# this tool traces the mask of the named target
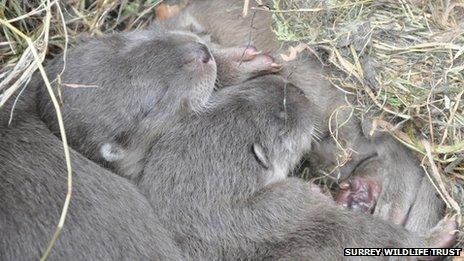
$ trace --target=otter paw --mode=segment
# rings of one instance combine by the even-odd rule
[[[259,74],[263,72],[274,73],[279,71],[282,69],[282,65],[276,63],[272,57],[268,55],[264,54],[260,51],[258,51],[255,47],[251,46],[244,47],[238,47],[227,49],[230,53],[230,58],[234,61],[239,69],[244,73],[252,75],[255,74]]]
[[[249,60],[243,60],[239,62],[238,67],[242,72],[242,73],[247,74],[251,77],[264,74],[277,73],[282,69],[282,65],[276,63],[272,57],[268,55],[260,54],[254,57],[253,59]]]
[[[442,219],[425,237],[426,242],[428,247],[439,248],[448,248],[452,247],[456,244],[458,229],[459,225],[457,220],[457,216],[446,218]]]
[[[336,198],[336,202],[351,210],[361,212],[368,213],[372,214],[374,210],[381,191],[381,187],[379,183],[375,180],[366,178],[358,177],[353,177],[346,181],[343,181],[340,185],[340,189],[339,193]]]
[[[218,68],[218,84],[220,87],[233,85],[241,83],[249,79],[262,75],[275,73],[279,72],[282,68],[281,64],[277,64],[271,56],[264,54],[252,46],[247,46],[243,47],[217,48],[212,52],[216,60]]]

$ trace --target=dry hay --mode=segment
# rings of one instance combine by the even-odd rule
[[[274,29],[279,39],[286,42],[294,42],[296,47],[293,52],[307,48],[318,54],[328,54],[327,58],[322,60],[337,68],[338,72],[328,76],[329,80],[341,90],[356,97],[356,103],[350,106],[358,116],[371,119],[377,131],[387,131],[402,143],[417,153],[426,171],[447,204],[449,213],[460,213],[464,203],[464,33],[464,1],[426,0],[274,0],[270,10],[275,20]]]

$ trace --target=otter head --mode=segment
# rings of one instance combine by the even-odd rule
[[[285,178],[296,166],[301,160],[304,154],[310,151],[312,142],[317,135],[316,117],[313,112],[314,106],[300,89],[278,76],[267,76],[252,82],[257,82],[257,88],[248,98],[255,109],[255,113],[249,116],[253,119],[256,130],[255,142],[252,145],[250,150],[253,155],[255,160],[261,165],[265,174],[265,184],[273,183]]]
[[[62,111],[65,125],[71,146],[94,161],[106,161],[100,150],[112,152],[106,147],[101,147],[106,143],[115,141],[122,149],[139,127],[142,122],[152,118],[164,123],[175,118],[179,111],[197,112],[206,107],[213,91],[216,78],[216,64],[209,49],[198,36],[187,32],[160,29],[156,30],[114,34],[82,41],[74,48],[68,51],[65,69],[56,84],[61,83],[60,90],[63,103]],[[58,126],[52,104],[44,88],[38,88],[39,108],[43,119],[54,132],[58,133]],[[63,70],[63,59],[58,57],[48,63],[47,70],[51,79],[55,79]],[[114,158],[109,157],[110,161],[121,156],[117,152]],[[152,130],[159,125],[151,125]]]
[[[184,109],[188,109],[195,112],[199,111],[206,107],[211,94],[214,88],[214,84],[216,80],[216,63],[208,47],[202,39],[196,35],[185,31],[178,31],[169,30],[155,32],[153,37],[146,36],[138,37],[133,37],[130,33],[127,38],[128,42],[126,50],[122,52],[123,60],[128,61],[131,66],[129,70],[132,76],[131,81],[132,85],[139,86],[147,86],[149,94],[151,88],[155,87],[163,89],[163,95],[156,97],[147,96],[146,98],[151,99],[160,103],[165,107],[179,106]],[[134,35],[140,34],[135,31]],[[173,111],[179,108],[172,108]]]

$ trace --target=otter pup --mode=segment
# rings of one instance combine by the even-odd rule
[[[34,86],[29,86],[27,91],[22,94],[14,109],[14,117],[10,126],[9,121],[14,97],[0,111],[0,233],[3,237],[0,241],[0,260],[32,260],[40,258],[48,246],[60,217],[66,192],[66,166],[64,160],[62,143],[47,127],[40,119],[36,111]],[[52,250],[48,260],[183,260],[183,256],[175,244],[171,233],[164,228],[157,218],[157,214],[134,184],[125,179],[114,174],[92,162],[75,151],[70,151],[74,177],[72,198],[64,227],[60,236]]]
[[[212,98],[210,111],[183,118],[161,137],[153,142],[150,152],[146,159],[143,173],[134,180],[160,215],[164,225],[175,234],[176,243],[193,259],[217,260],[294,259],[310,258],[316,260],[333,260],[342,258],[344,247],[428,247],[451,246],[456,237],[449,233],[456,228],[456,221],[446,220],[423,236],[415,235],[396,225],[373,217],[343,209],[321,194],[315,192],[311,185],[298,178],[286,178],[288,174],[311,147],[315,119],[311,117],[314,104],[307,100],[303,92],[279,76],[266,75],[238,85],[219,90]]]
[[[56,81],[63,102],[62,111],[71,146],[89,158],[115,170],[122,168],[127,176],[135,175],[139,170],[131,163],[142,161],[150,139],[164,132],[178,118],[185,114],[194,114],[208,109],[210,96],[215,87],[215,83],[232,84],[268,71],[273,72],[280,69],[269,56],[260,54],[254,47],[215,49],[214,56],[204,40],[195,34],[180,30],[170,30],[161,26],[154,30],[143,30],[104,36],[98,39],[89,39],[80,43],[77,47],[68,52],[66,68],[60,82]],[[50,100],[44,88],[40,88],[38,93],[39,107],[43,119],[54,133],[58,133],[58,127]],[[46,67],[51,79],[55,79],[62,69],[63,65],[61,57],[57,57]],[[145,141],[133,145],[129,139],[140,129],[150,130],[151,137],[139,137]],[[216,60],[220,61],[218,66],[221,71],[231,71],[226,78],[217,77]],[[125,147],[134,151],[129,159],[125,159],[120,153]],[[244,63],[240,68],[236,66],[239,62]],[[106,144],[114,144],[119,145],[110,147]],[[152,116],[146,121],[147,114]]]
[[[384,135],[380,137],[371,137],[363,133],[360,121],[348,115],[352,112],[341,110],[333,121],[344,122],[344,126],[338,129],[339,140],[343,143],[346,149],[353,151],[350,161],[333,176],[343,182],[351,173],[364,172],[363,179],[347,180],[341,193],[345,194],[358,195],[356,198],[343,196],[339,199],[347,199],[351,203],[339,202],[358,209],[367,210],[358,206],[363,204],[376,205],[374,214],[383,218],[397,222],[403,222],[406,218],[406,228],[416,231],[424,231],[429,229],[439,220],[444,204],[437,196],[435,191],[413,154],[390,137]],[[243,2],[239,1],[217,0],[219,1],[193,0],[178,17],[172,19],[183,27],[190,23],[195,30],[199,28],[208,34],[220,45],[229,46],[252,44],[259,49],[272,54],[277,58],[286,51],[288,46],[279,42],[272,31],[272,13],[260,10],[255,11],[246,17],[242,16]],[[337,153],[337,147],[329,133],[328,126],[332,113],[338,108],[346,105],[345,99],[350,99],[327,81],[324,76],[326,70],[311,55],[302,53],[297,59],[288,62],[281,60],[277,60],[284,66],[280,74],[285,77],[289,76],[289,81],[303,90],[308,98],[315,104],[311,114],[316,114],[320,120],[316,124],[322,133],[323,139],[314,146],[310,155],[311,163],[319,169],[333,169],[338,164]],[[355,170],[363,161],[378,162],[378,168],[368,168],[376,172],[365,173],[365,169]],[[362,192],[358,189],[367,187],[378,192],[366,197],[359,197]],[[350,184],[362,182],[362,186],[350,186]],[[257,7],[252,0],[249,7]],[[266,5],[271,1],[262,1]]]
[[[175,100],[173,104],[180,104],[180,113],[174,114],[175,120],[166,116],[169,121],[166,125],[156,125],[162,112],[155,109],[147,111],[139,118],[135,129],[115,144],[130,144],[119,148],[105,147],[104,151],[115,152],[115,160],[120,155],[131,164],[118,168],[118,173],[124,175],[137,184],[147,196],[165,226],[174,232],[176,243],[193,259],[217,259],[288,258],[312,255],[319,258],[341,257],[341,247],[356,246],[369,246],[449,246],[455,238],[450,233],[455,227],[455,221],[444,221],[423,237],[412,235],[401,228],[373,218],[343,210],[319,193],[313,193],[311,186],[298,179],[285,178],[304,153],[310,150],[317,115],[311,112],[316,108],[306,98],[304,93],[280,77],[274,76],[262,76],[239,85],[221,89],[208,95],[206,110],[191,110],[189,105]],[[110,91],[104,102],[116,100]],[[148,151],[148,155],[133,150],[141,147]],[[156,82],[160,77],[154,72],[152,80],[146,82]],[[156,57],[148,60],[149,64],[158,62]],[[112,144],[106,138],[98,144]],[[78,120],[72,128],[79,129],[80,124]],[[125,107],[120,110],[133,110],[135,107]],[[137,57],[144,57],[152,53],[148,52]],[[87,133],[79,138],[85,141]],[[76,109],[82,111],[76,102]],[[141,62],[138,67],[145,67]]]
[[[207,107],[209,95],[213,90],[216,77],[216,64],[207,46],[203,44],[200,38],[193,34],[173,31],[167,32],[160,37],[161,33],[153,31],[135,31],[137,32],[115,34],[102,37],[98,39],[87,39],[68,52],[66,68],[60,82],[56,81],[57,91],[62,97],[64,121],[71,146],[96,162],[105,162],[100,152],[104,142],[116,141],[125,145],[127,136],[134,132],[147,113],[154,111],[159,113],[157,121],[150,124],[161,131],[169,126],[169,119],[178,114],[200,111]],[[45,88],[40,88],[38,94],[39,108],[43,119],[49,126],[52,131],[57,133],[58,128],[52,105]],[[55,79],[62,69],[63,65],[61,57],[57,57],[46,66],[50,79]]]

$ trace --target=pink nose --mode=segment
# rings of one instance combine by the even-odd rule
[[[198,59],[203,63],[205,64],[211,61],[212,60],[212,56],[207,46],[200,44],[199,49],[197,51],[198,55]]]
[[[204,53],[202,53],[200,60],[204,63],[206,64],[207,63],[211,60],[211,54],[208,52]]]

